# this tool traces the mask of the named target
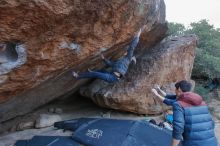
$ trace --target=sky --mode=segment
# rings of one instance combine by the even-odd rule
[[[210,24],[214,25],[215,28],[220,28],[220,0],[164,0],[166,5],[166,20],[169,22],[176,22],[184,24],[186,26],[187,26],[192,22],[197,22],[202,19],[207,19],[209,23]]]

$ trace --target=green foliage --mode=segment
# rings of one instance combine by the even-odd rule
[[[168,23],[168,35],[170,36],[174,36],[183,34],[185,31],[185,26],[184,25],[179,23],[175,23],[171,22],[172,23]]]
[[[206,51],[211,55],[218,57],[220,57],[220,32],[219,30],[214,28],[212,24],[211,26],[207,21],[208,20],[202,20],[196,23],[191,23],[190,25],[190,29],[188,29],[183,33],[188,34],[192,34],[192,33],[197,35],[199,39],[198,47]]]
[[[190,27],[186,29],[183,24],[175,23],[169,23],[168,28],[169,26],[169,34],[173,36],[183,34],[195,34],[199,37],[198,47],[196,50],[196,56],[193,69],[192,76],[198,78],[205,77],[210,78],[219,77],[220,75],[220,29],[218,28],[214,28],[214,26],[209,24],[207,20],[206,21],[205,19],[198,22],[194,22],[190,24]]]
[[[192,74],[193,77],[203,77],[214,78],[218,78],[220,74],[220,57],[216,57],[212,55],[210,55],[208,51],[203,50],[199,48],[197,48],[196,51],[196,56],[194,64],[194,66]]]
[[[203,99],[207,101],[209,98],[209,94],[208,96],[209,90],[205,88],[204,88],[202,84],[196,84],[195,89],[194,89],[196,93],[203,97]]]

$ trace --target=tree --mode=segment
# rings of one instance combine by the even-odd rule
[[[190,29],[187,29],[185,32],[185,34],[192,34],[192,33],[197,35],[199,39],[198,47],[205,51],[211,55],[215,56],[216,57],[220,57],[220,32],[219,30],[214,28],[214,26],[209,24],[207,20],[203,19],[205,20],[198,21],[200,22],[195,22],[190,24]]]
[[[209,24],[207,20],[203,19],[202,21],[196,22],[191,23],[187,30],[183,24],[175,23],[169,23],[168,27],[169,29],[169,35],[174,36],[184,34],[194,34],[198,36],[199,40],[198,44],[198,48],[196,50],[196,56],[192,73],[192,77],[195,78],[212,78],[219,77],[220,75],[220,29],[218,28],[214,28],[214,26]]]
[[[179,23],[175,23],[171,22],[172,23],[168,23],[168,35],[171,36],[175,36],[184,34],[185,30],[185,26],[184,25]]]

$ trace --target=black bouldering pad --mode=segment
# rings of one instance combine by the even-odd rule
[[[97,119],[92,121],[91,121],[88,123],[81,125],[74,133],[72,137],[73,139],[82,143],[88,146],[121,146],[123,142],[124,139],[126,139],[127,135],[128,134],[130,129],[135,122],[136,121],[130,120],[125,120],[105,119]]]
[[[79,141],[79,142],[88,146],[170,146],[172,141],[172,132],[163,128],[157,126],[150,123],[146,121],[124,120],[110,119],[96,119],[83,124],[74,132],[74,133],[72,137],[74,140]]]
[[[16,142],[15,146],[80,146],[80,144],[79,143],[74,141],[74,140],[70,138],[72,137],[58,136],[34,136],[32,139],[28,140],[21,140]]]
[[[74,131],[82,125],[94,120],[97,120],[97,118],[78,118],[80,119],[75,119],[63,121],[57,122],[54,123],[54,127],[55,127],[59,129],[69,130]]]
[[[28,140],[18,140],[15,144],[14,146],[27,146],[28,142]]]

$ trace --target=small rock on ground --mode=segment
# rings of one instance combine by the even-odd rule
[[[40,116],[36,121],[35,128],[40,128],[52,126],[55,122],[62,121],[62,118],[58,115],[45,114],[41,114]]]

